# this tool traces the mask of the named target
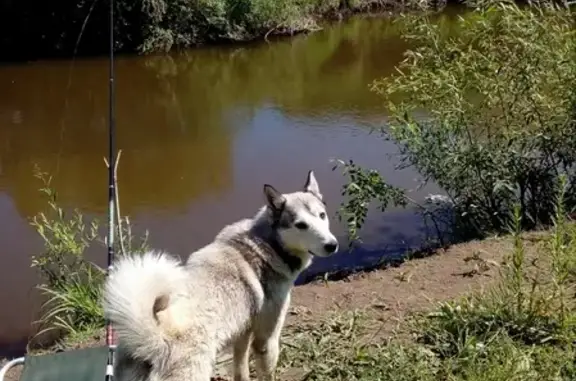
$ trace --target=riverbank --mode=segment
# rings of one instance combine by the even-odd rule
[[[314,31],[321,29],[320,24],[328,20],[340,20],[357,13],[376,14],[412,8],[423,5],[417,1],[359,0],[319,0],[309,1],[287,0],[246,0],[241,2],[213,1],[186,2],[159,0],[141,0],[134,2],[117,0],[115,12],[115,50],[120,53],[151,54],[209,44],[245,42]],[[73,4],[61,3],[48,5],[38,1],[6,2],[0,6],[0,62],[32,60],[47,58],[64,58],[107,55],[109,50],[108,25],[108,3],[85,0]],[[435,1],[433,6],[440,6],[445,2]],[[17,25],[7,19],[18,20]]]
[[[279,372],[281,380],[301,380],[305,378],[317,380],[385,379],[404,380],[432,380],[448,371],[457,379],[478,379],[490,364],[491,380],[553,380],[564,380],[576,373],[568,360],[573,351],[569,346],[563,347],[562,335],[575,333],[569,322],[562,331],[551,322],[547,326],[545,317],[561,321],[559,312],[550,300],[535,307],[527,304],[515,305],[514,297],[532,295],[534,302],[542,302],[555,291],[548,288],[555,254],[551,245],[560,236],[552,232],[523,233],[520,240],[512,236],[494,238],[455,245],[430,257],[409,261],[397,267],[356,274],[339,281],[313,283],[294,288],[292,305],[285,328]],[[76,337],[54,348],[60,351],[103,344],[103,334],[96,334],[92,337]],[[524,290],[517,294],[511,282],[519,268],[526,281]],[[522,330],[533,332],[534,343],[529,346],[522,341]],[[529,294],[531,284],[528,275],[538,279],[537,294]],[[548,342],[535,340],[543,332],[555,336]],[[565,247],[563,255],[573,254],[574,243],[570,240]],[[573,297],[569,296],[567,313],[572,316]],[[19,375],[16,370],[7,380],[16,381]],[[533,313],[529,320],[520,320],[524,313]],[[522,262],[517,263],[519,249],[523,251]],[[220,372],[226,380],[226,366],[221,366]],[[515,333],[507,331],[512,323],[516,324]],[[527,362],[522,369],[517,363],[523,359]],[[497,363],[506,356],[510,356],[505,363]],[[224,354],[222,363],[227,364],[228,357]],[[573,287],[573,278],[566,286]],[[448,355],[448,349],[456,352]]]

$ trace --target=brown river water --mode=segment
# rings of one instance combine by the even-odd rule
[[[366,265],[420,244],[423,232],[422,224],[412,212],[396,209],[371,215],[363,232],[364,247],[356,253],[345,252],[345,229],[334,213],[342,199],[341,192],[345,179],[338,170],[332,172],[331,158],[351,159],[364,166],[380,170],[391,183],[412,190],[418,186],[418,176],[413,170],[394,170],[398,163],[396,146],[380,138],[372,129],[386,126],[382,100],[368,89],[372,80],[392,74],[407,47],[389,18],[357,18],[328,26],[321,32],[265,43],[196,49],[162,56],[118,57],[116,66],[117,100],[117,146],[123,151],[118,174],[122,214],[130,216],[137,234],[149,229],[151,247],[185,255],[208,243],[224,225],[251,215],[263,204],[262,185],[268,182],[285,192],[302,188],[307,171],[313,168],[332,214],[335,233],[342,238],[342,252],[329,259],[315,261],[308,274],[337,268]],[[30,265],[31,256],[42,252],[42,242],[29,223],[31,217],[47,208],[40,181],[33,176],[35,164],[53,176],[60,204],[105,221],[107,206],[107,176],[103,158],[107,153],[108,61],[104,58],[69,61],[44,61],[0,67],[0,290],[0,348],[4,352],[20,348],[30,333],[30,322],[37,318],[40,298],[34,287],[39,278]],[[427,194],[440,192],[433,184],[412,192],[411,197],[421,201]],[[88,253],[91,259],[104,266],[106,249],[99,246]]]

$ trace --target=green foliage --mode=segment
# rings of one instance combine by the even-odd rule
[[[33,256],[31,266],[37,269],[42,279],[42,283],[37,287],[48,299],[43,305],[44,314],[41,320],[45,327],[38,334],[54,329],[63,330],[70,333],[98,326],[103,326],[104,320],[102,313],[98,305],[100,299],[99,286],[104,278],[104,271],[92,263],[85,261],[84,253],[97,239],[98,222],[95,220],[87,225],[82,214],[75,210],[70,218],[62,208],[57,205],[57,195],[50,187],[51,179],[44,173],[37,171],[35,176],[43,182],[42,192],[48,197],[49,213],[40,213],[32,219],[31,224],[42,238],[44,242],[45,251],[37,256]]]
[[[51,186],[51,177],[36,168],[35,176],[44,183],[40,191],[48,197],[49,213],[40,212],[32,218],[31,224],[36,230],[44,242],[44,251],[39,255],[32,257],[31,267],[36,268],[42,280],[37,288],[47,299],[42,306],[43,314],[40,320],[42,328],[37,335],[53,330],[57,330],[65,335],[80,336],[85,332],[91,332],[104,326],[104,318],[101,306],[101,291],[106,271],[86,259],[86,252],[92,245],[105,243],[98,234],[99,222],[95,219],[88,223],[77,209],[70,216],[57,202],[57,194]],[[128,248],[129,252],[143,252],[147,246],[147,235],[138,241],[133,238],[128,220],[122,225],[125,241],[116,245],[116,253],[123,254],[122,248]]]
[[[123,51],[149,53],[167,51],[175,47],[183,48],[199,44],[226,41],[243,41],[275,34],[289,34],[319,29],[318,19],[338,13],[347,13],[384,7],[407,7],[417,0],[405,0],[387,3],[376,0],[150,0],[118,0],[115,4],[115,22],[114,29],[117,49]],[[105,54],[108,49],[108,3],[91,0],[82,0],[74,2],[49,2],[38,0],[0,2],[0,44],[0,48],[10,51],[13,59],[25,59],[56,55]],[[16,25],[12,20],[19,20]]]
[[[167,51],[174,47],[184,47],[196,44],[226,40],[237,41],[249,40],[259,36],[274,34],[290,34],[296,32],[312,30],[318,27],[313,16],[320,10],[325,13],[338,8],[339,4],[337,0],[322,1],[284,0],[279,1],[263,0],[242,0],[238,1],[222,0],[201,0],[194,2],[178,0],[145,0],[146,8],[149,12],[143,37],[143,41],[139,48],[141,52]]]
[[[503,340],[522,346],[539,346],[560,349],[571,347],[576,337],[576,315],[574,309],[574,279],[570,276],[576,269],[574,260],[576,253],[576,225],[567,222],[563,216],[564,188],[561,187],[556,202],[557,208],[554,229],[538,250],[538,255],[528,259],[519,228],[520,213],[516,213],[516,221],[513,233],[514,249],[505,262],[501,272],[501,281],[489,291],[467,297],[460,301],[443,303],[437,311],[421,316],[415,321],[418,338],[442,358],[457,358],[462,359],[480,355],[501,344]],[[560,185],[565,186],[565,180],[561,178]]]
[[[349,235],[352,241],[356,241],[360,238],[358,232],[364,223],[367,216],[369,205],[374,200],[378,201],[379,209],[382,213],[390,206],[405,206],[408,201],[401,189],[391,186],[384,181],[377,171],[373,170],[364,170],[350,160],[348,163],[342,161],[338,161],[337,166],[342,166],[344,173],[349,177],[349,181],[344,187],[341,194],[346,197],[341,209],[337,212],[340,220],[345,219],[347,223]]]
[[[84,332],[91,332],[104,326],[105,321],[101,305],[101,288],[105,275],[103,270],[92,264],[88,264],[79,267],[69,274],[65,282],[61,283],[57,287],[45,285],[38,286],[38,288],[48,299],[43,305],[45,312],[41,320],[47,326],[40,333],[55,329],[60,330],[67,335],[79,335]]]
[[[300,379],[315,380],[365,380],[418,381],[435,380],[434,356],[430,351],[414,346],[399,345],[395,343],[379,344],[367,335],[367,329],[375,322],[359,311],[334,314],[319,324],[306,324],[295,327],[283,339],[280,360],[280,372],[290,369],[298,369],[306,374]]]
[[[569,381],[576,375],[576,368],[572,362],[576,353],[572,345],[560,346],[540,345],[532,346],[521,344],[503,335],[497,336],[486,346],[479,342],[470,342],[466,350],[448,357],[441,357],[427,345],[415,343],[409,340],[377,340],[368,332],[380,323],[360,313],[334,313],[321,323],[301,325],[290,329],[283,338],[279,373],[283,375],[297,369],[299,373],[298,378],[317,381],[340,380],[425,381],[441,380],[462,381],[507,381],[511,380],[518,381]]]
[[[455,208],[456,223],[468,235],[482,235],[487,232],[505,230],[512,220],[513,206],[519,203],[522,229],[553,223],[555,185],[561,174],[567,175],[567,209],[574,207],[574,165],[576,161],[576,91],[576,42],[572,10],[546,2],[528,6],[520,6],[507,1],[489,1],[477,5],[477,9],[456,21],[457,33],[450,33],[430,20],[431,16],[408,15],[401,18],[404,36],[414,48],[408,51],[395,76],[374,82],[373,90],[385,97],[391,116],[387,135],[399,144],[405,165],[413,166],[427,180],[432,180],[444,189]]]

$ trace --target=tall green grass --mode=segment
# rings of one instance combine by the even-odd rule
[[[36,337],[48,332],[57,332],[61,338],[79,338],[103,328],[105,322],[101,305],[101,294],[103,282],[105,278],[105,270],[86,258],[87,251],[94,247],[102,247],[103,253],[106,241],[102,237],[99,221],[95,219],[87,220],[79,210],[75,210],[71,213],[59,205],[57,192],[52,188],[52,177],[36,168],[35,176],[42,182],[41,192],[47,197],[48,208],[46,212],[39,212],[30,222],[44,242],[44,249],[40,254],[32,256],[31,267],[37,270],[40,280],[37,288],[45,300],[42,306]],[[147,234],[142,237],[134,238],[128,218],[122,218],[119,225],[124,242],[117,242],[115,252],[122,256],[124,248],[130,252],[143,252],[147,247]]]

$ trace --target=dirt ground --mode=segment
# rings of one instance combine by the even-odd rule
[[[378,330],[383,336],[392,334],[405,317],[411,313],[431,309],[436,303],[453,299],[463,295],[473,290],[479,290],[497,278],[499,268],[505,255],[511,252],[512,246],[511,239],[506,238],[494,238],[457,245],[426,258],[408,261],[396,267],[355,274],[339,281],[317,282],[304,285],[295,288],[292,295],[292,305],[285,326],[286,331],[295,325],[322,320],[328,314],[337,310],[349,310],[362,309],[384,323]],[[528,254],[536,246],[532,243],[539,241],[540,233],[532,233],[526,236],[526,249]],[[19,369],[8,375],[7,381],[18,381]],[[221,363],[227,363],[230,357],[225,354]],[[95,345],[97,341],[85,345]]]
[[[512,242],[506,238],[494,238],[482,241],[474,241],[454,246],[425,258],[408,261],[399,266],[368,272],[357,273],[343,280],[309,284],[293,289],[292,306],[286,325],[297,324],[303,319],[310,321],[322,319],[328,312],[343,309],[349,310],[362,309],[377,315],[379,319],[399,323],[407,314],[432,308],[435,303],[456,298],[474,290],[479,290],[494,280],[503,259],[503,255],[510,252],[512,248]]]

